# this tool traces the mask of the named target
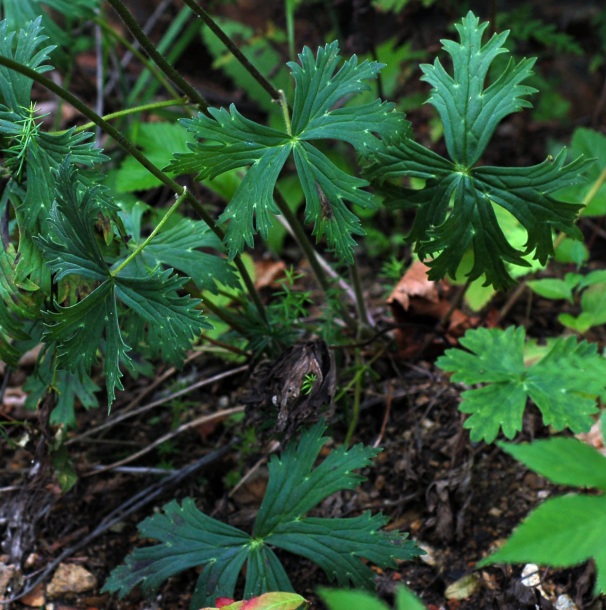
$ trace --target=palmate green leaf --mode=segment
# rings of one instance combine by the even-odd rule
[[[602,394],[606,385],[606,360],[597,353],[597,346],[584,342],[577,343],[574,337],[556,339],[548,354],[530,368],[524,365],[524,329],[511,327],[504,331],[497,329],[480,329],[468,331],[459,343],[469,351],[450,349],[436,362],[440,368],[451,373],[453,381],[468,384],[488,384],[479,388],[463,391],[459,410],[471,414],[463,426],[471,430],[471,440],[493,442],[501,429],[507,438],[511,438],[522,429],[522,420],[527,400],[530,397],[541,411],[545,425],[552,425],[557,431],[567,427],[576,432],[588,431],[593,421],[591,415],[597,411],[596,398]]]
[[[418,547],[399,532],[391,534],[380,530],[389,520],[380,514],[374,515],[367,512],[357,517],[341,519],[305,518],[278,525],[273,533],[266,537],[267,542],[290,552],[306,557],[321,567],[331,582],[336,580],[339,586],[353,586],[372,589],[374,573],[361,559],[365,559],[383,568],[396,568],[395,559],[410,560],[419,555]]]
[[[314,470],[314,464],[326,439],[322,437],[326,426],[321,422],[303,432],[298,443],[291,443],[279,458],[274,456],[270,462],[268,487],[251,536],[206,516],[197,509],[191,499],[186,499],[181,506],[173,502],[164,507],[164,512],[143,522],[139,527],[142,536],[160,541],[159,545],[136,550],[126,558],[126,564],[113,571],[103,589],[123,596],[139,583],[146,593],[156,589],[166,578],[193,566],[203,566],[190,607],[197,608],[210,604],[217,595],[233,597],[239,574],[246,561],[245,599],[271,590],[294,591],[293,586],[271,546],[275,546],[310,559],[319,565],[331,579],[336,579],[339,583],[365,587],[372,586],[372,570],[360,560],[366,559],[382,567],[395,567],[395,559],[411,559],[420,554],[420,550],[400,532],[382,532],[387,520],[384,516],[367,514],[347,519],[311,518],[302,516],[333,492],[354,487],[362,478],[351,471],[366,466],[377,450],[358,445],[348,450],[336,449]]]
[[[266,237],[276,210],[273,195],[278,177],[292,152],[306,200],[306,222],[314,222],[314,233],[319,238],[325,235],[329,245],[343,260],[352,261],[353,235],[363,234],[359,220],[347,207],[345,201],[369,208],[375,205],[371,194],[362,189],[369,183],[344,173],[311,142],[316,140],[339,139],[352,145],[360,155],[366,155],[378,145],[378,136],[391,137],[407,128],[402,114],[393,111],[394,104],[378,101],[351,108],[333,108],[339,100],[369,89],[368,80],[375,79],[383,64],[365,61],[359,64],[355,56],[348,60],[337,71],[340,61],[338,46],[335,42],[319,49],[316,58],[307,47],[299,56],[300,63],[288,63],[296,84],[291,126],[283,131],[264,126],[245,118],[232,105],[229,110],[209,109],[210,116],[200,115],[196,119],[182,121],[199,141],[190,146],[192,153],[177,154],[168,169],[177,173],[197,172],[199,179],[212,178],[232,169],[249,166],[246,176],[218,221],[229,223],[226,233],[226,243],[231,258],[246,245],[251,246],[256,232]]]
[[[177,294],[187,279],[171,276],[172,270],[149,270],[147,277],[132,277],[128,275],[128,266],[117,275],[110,272],[94,230],[94,225],[101,210],[97,198],[101,190],[98,186],[83,190],[75,177],[75,171],[68,160],[59,168],[57,196],[50,215],[48,236],[38,238],[37,242],[57,280],[73,275],[88,278],[98,283],[92,292],[76,303],[65,307],[55,304],[55,311],[45,312],[47,329],[43,339],[57,348],[59,368],[88,375],[97,357],[97,351],[103,346],[105,357],[104,362],[109,405],[114,401],[116,387],[122,390],[120,364],[131,366],[130,348],[124,341],[120,327],[118,301],[147,326],[147,341],[155,345],[162,345],[167,360],[178,365],[195,335],[206,325],[196,307],[199,301]]]
[[[556,567],[574,566],[591,558],[595,560],[597,571],[595,594],[606,593],[606,495],[590,496],[575,493],[548,500],[528,516],[499,550],[480,562],[480,566],[496,563],[522,563],[531,562]],[[548,440],[519,445],[499,443],[502,448],[527,466],[558,484],[580,486],[606,490],[606,458],[595,449],[573,438],[554,438]]]
[[[208,227],[204,222],[181,217],[177,222],[157,235],[154,239],[133,262],[143,277],[147,275],[147,269],[161,265],[179,270],[191,278],[198,287],[216,294],[218,282],[226,286],[236,286],[237,278],[231,265],[222,257],[200,250],[211,248],[219,252],[223,252],[223,243]],[[135,250],[143,241],[141,220],[143,215],[153,209],[138,200],[131,205],[122,204],[121,216],[126,231],[131,237],[128,245],[130,250]]]
[[[518,84],[531,74],[531,62],[525,59],[516,66],[511,62],[502,74],[486,89],[483,85],[494,56],[507,51],[501,46],[508,33],[493,36],[487,44],[481,45],[482,34],[488,23],[478,24],[478,19],[471,13],[457,26],[462,42],[443,41],[443,46],[453,58],[454,76],[449,75],[437,59],[434,65],[423,65],[424,78],[434,86],[429,100],[438,110],[443,123],[447,148],[451,159],[446,159],[408,138],[386,144],[374,154],[366,176],[379,182],[405,177],[425,179],[425,187],[419,191],[387,185],[387,205],[416,209],[416,216],[409,237],[421,259],[429,259],[430,279],[439,279],[448,274],[455,276],[463,258],[469,250],[473,253],[473,265],[467,276],[471,281],[485,274],[486,285],[491,284],[497,289],[505,289],[515,283],[505,264],[529,267],[527,256],[531,255],[542,264],[553,254],[552,231],[557,230],[579,238],[581,232],[573,225],[582,205],[559,201],[553,196],[554,192],[580,182],[584,170],[591,162],[578,158],[567,165],[565,151],[535,166],[523,168],[507,167],[474,167],[487,145],[498,123],[507,115],[529,105],[523,98],[535,90]],[[514,247],[497,218],[494,206],[498,206],[516,218],[528,233],[524,247]]]
[[[269,536],[281,523],[295,521],[330,495],[340,490],[355,488],[365,478],[353,471],[369,466],[372,459],[381,451],[358,444],[349,449],[342,446],[332,451],[326,459],[314,469],[314,465],[321,449],[328,439],[321,436],[325,426],[317,424],[308,433],[302,436],[298,444],[289,443],[281,456],[273,455],[269,463],[269,479],[265,497],[255,520],[254,536],[259,537]]]

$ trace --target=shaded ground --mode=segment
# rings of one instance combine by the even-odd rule
[[[39,419],[44,425],[45,411],[36,416],[19,410],[20,389],[31,369],[26,365],[6,382],[14,401],[7,418],[31,418],[31,439],[23,448],[2,446],[0,485],[19,489],[4,492],[3,499],[23,491],[31,527],[23,526],[23,546],[34,553],[24,558],[29,573],[44,569],[63,552],[67,563],[84,565],[102,585],[110,572],[138,542],[136,524],[171,499],[195,496],[200,509],[246,530],[262,498],[265,482],[263,466],[241,483],[264,453],[242,441],[243,428],[227,416],[193,426],[129,463],[100,473],[96,468],[116,462],[150,446],[169,431],[206,415],[240,407],[245,389],[250,386],[247,370],[228,375],[236,366],[202,353],[150,391],[147,380],[133,381],[121,396],[109,420],[102,410],[80,414],[77,430],[70,435],[68,450],[79,476],[76,486],[63,496],[50,476],[50,465],[44,461],[38,480],[24,479],[30,463],[51,439],[40,435]],[[406,531],[427,549],[426,558],[377,575],[378,590],[388,601],[396,585],[403,581],[431,608],[521,610],[552,607],[521,583],[520,568],[495,567],[475,572],[474,565],[543,499],[558,490],[526,470],[494,446],[471,445],[458,409],[459,391],[432,367],[434,359],[455,336],[445,338],[434,319],[408,319],[405,332],[413,337],[411,354],[397,349],[393,333],[368,345],[368,355],[388,345],[384,356],[376,363],[380,378],[367,385],[355,440],[370,444],[378,441],[383,450],[361,489],[331,498],[318,509],[318,516],[351,516],[368,509],[385,512],[392,527]],[[603,114],[599,73],[591,75],[556,57],[547,58],[546,67],[566,82],[573,104],[566,123],[534,124],[527,118],[515,118],[504,126],[487,162],[527,164],[543,160],[548,139],[569,136],[575,125],[595,125]],[[54,608],[112,608],[128,610],[187,608],[196,575],[191,572],[170,580],[152,603],[135,592],[122,602],[99,593],[100,585],[83,594],[60,596]],[[447,11],[412,9],[397,22],[379,21],[386,38],[391,30],[434,52],[451,16]],[[580,609],[600,610],[605,602],[592,599],[593,568],[589,564],[570,571],[541,570],[542,586],[551,599],[566,592]],[[524,324],[531,335],[539,337],[561,332],[555,320],[560,310],[550,302],[535,300],[530,320],[525,296],[513,302],[501,324]],[[195,50],[181,62],[185,73],[219,100],[232,100],[229,82],[205,71]],[[291,556],[283,559],[297,591],[313,600],[316,585],[327,584],[322,573],[314,566]],[[363,14],[353,10],[349,2],[332,3],[348,44],[355,50],[364,44]],[[269,3],[241,2],[224,10],[262,30],[268,19],[280,20],[281,11]],[[237,438],[236,448],[165,490],[159,483],[165,476],[151,470],[162,466],[174,473],[227,446]],[[298,37],[311,45],[324,42],[321,32],[327,29],[324,13],[307,9],[300,14]],[[86,545],[74,547],[96,531],[105,517],[140,492],[142,507],[134,512],[116,513],[116,521]],[[582,225],[597,261],[604,260],[603,218],[597,224]],[[380,286],[374,293],[372,314],[379,320],[392,321],[383,299],[390,287]],[[522,438],[526,440],[546,435],[538,417],[529,409]],[[448,588],[467,575],[474,575],[475,585],[465,599],[455,599]],[[340,407],[330,425],[336,443],[343,441],[348,423]],[[508,300],[507,295],[490,306],[477,323],[492,319]],[[544,8],[562,22],[568,13],[554,1]],[[339,370],[346,369],[351,355],[341,349],[336,355]],[[362,265],[366,277],[377,277],[376,263],[369,259]],[[216,380],[188,391],[176,402],[174,393],[217,376]],[[120,422],[117,418],[161,400],[166,401]],[[144,20],[148,6],[133,2]],[[604,346],[603,330],[591,337]],[[425,109],[408,118],[426,119]],[[572,31],[580,25],[568,16]],[[420,352],[424,338],[435,335]],[[418,122],[421,139],[425,123]],[[380,228],[389,231],[389,220]],[[92,96],[93,88],[81,87]],[[123,471],[134,466],[142,471]],[[158,379],[167,371],[158,369]]]

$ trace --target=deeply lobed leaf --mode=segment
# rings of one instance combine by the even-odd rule
[[[101,209],[97,201],[98,187],[83,190],[74,177],[74,170],[68,160],[60,167],[58,179],[58,196],[51,212],[49,235],[36,240],[49,266],[59,280],[72,275],[91,279],[98,284],[91,292],[75,304],[65,307],[55,304],[55,310],[45,313],[46,326],[45,340],[53,344],[59,352],[59,366],[86,376],[95,362],[98,348],[104,347],[106,382],[109,404],[113,403],[116,387],[122,389],[120,365],[131,366],[130,348],[124,340],[119,319],[118,301],[140,319],[147,332],[147,339],[152,345],[161,346],[165,358],[174,364],[179,364],[192,340],[206,324],[196,308],[200,301],[178,294],[187,279],[171,275],[173,270],[148,270],[146,277],[131,277],[125,270],[116,275],[111,272],[94,230],[94,225]]]
[[[372,584],[372,571],[360,559],[366,559],[382,567],[395,566],[394,559],[412,559],[421,551],[401,533],[381,531],[388,520],[381,515],[364,514],[358,517],[346,519],[312,518],[302,516],[333,492],[352,487],[362,479],[353,470],[366,466],[377,450],[357,445],[348,451],[343,448],[335,449],[316,469],[312,468],[325,441],[322,435],[326,426],[321,422],[302,433],[299,442],[288,445],[280,458],[274,456],[269,465],[269,482],[263,502],[254,525],[252,537],[208,517],[196,509],[191,499],[186,499],[180,507],[175,501],[164,507],[164,512],[145,521],[140,527],[141,535],[159,540],[162,544],[134,551],[126,560],[126,565],[115,570],[103,589],[124,595],[139,583],[147,591],[155,589],[168,577],[194,565],[204,565],[191,604],[192,608],[208,605],[216,595],[232,597],[240,570],[246,561],[246,578],[244,597],[255,596],[269,590],[293,591],[292,584],[270,545],[307,557],[318,564],[332,580],[336,578],[339,583],[367,587]]]
[[[596,398],[603,393],[606,383],[606,359],[598,354],[596,346],[585,342],[578,343],[574,337],[556,340],[548,354],[534,365],[527,367],[523,364],[524,329],[511,327],[504,331],[497,329],[480,329],[468,331],[460,343],[469,350],[449,349],[435,362],[441,369],[453,373],[453,380],[470,385],[484,383],[482,387],[464,391],[459,409],[471,415],[464,424],[471,432],[471,440],[493,442],[501,429],[507,438],[511,438],[522,429],[522,418],[527,400],[530,397],[540,410],[545,424],[560,430],[567,427],[576,432],[587,431],[593,422],[591,415],[597,411]]]
[[[372,196],[363,189],[368,183],[341,170],[318,149],[311,141],[325,139],[338,139],[349,143],[363,156],[378,147],[378,136],[391,137],[407,129],[402,115],[393,111],[394,105],[377,100],[359,107],[334,108],[335,104],[344,97],[357,94],[368,89],[367,79],[375,78],[382,66],[376,62],[358,62],[354,55],[337,70],[340,60],[338,46],[335,42],[319,49],[316,58],[307,47],[299,56],[300,63],[289,63],[296,86],[291,126],[283,131],[260,125],[242,116],[232,104],[229,110],[209,109],[209,116],[202,115],[183,122],[199,141],[190,145],[191,153],[177,154],[168,169],[176,173],[195,172],[200,179],[211,178],[235,168],[249,167],[244,179],[220,218],[220,222],[229,222],[225,239],[229,254],[233,258],[246,244],[251,248],[256,232],[266,237],[277,209],[272,199],[278,177],[292,152],[306,201],[306,221],[314,223],[314,234],[319,238],[325,235],[329,245],[343,259],[351,261],[355,235],[363,234],[359,219],[350,211],[345,202],[371,208],[375,205]]]
[[[535,88],[519,84],[531,75],[535,59],[524,59],[516,65],[512,59],[495,82],[485,89],[485,82],[492,63],[497,55],[509,52],[502,46],[508,37],[508,31],[493,35],[487,43],[482,46],[482,36],[489,22],[479,24],[479,20],[471,11],[455,26],[460,37],[460,43],[450,40],[442,40],[443,47],[451,57],[453,65],[453,75],[448,74],[437,58],[433,65],[424,64],[420,67],[424,73],[422,79],[434,86],[428,101],[436,107],[442,120],[446,144],[450,156],[456,164],[469,168],[477,162],[491,138],[498,124],[508,115],[531,105],[524,97],[537,92]]]
[[[455,277],[464,257],[470,250],[473,254],[473,266],[467,275],[470,281],[485,275],[486,285],[491,284],[497,289],[507,289],[515,283],[506,265],[530,266],[525,257],[531,255],[543,264],[553,254],[552,233],[555,229],[579,238],[581,232],[573,225],[582,206],[557,200],[552,193],[580,182],[589,161],[578,158],[567,165],[565,151],[535,166],[523,168],[495,167],[474,167],[488,143],[498,123],[507,115],[529,105],[523,98],[535,90],[518,84],[530,75],[532,62],[524,60],[516,66],[511,62],[492,85],[484,90],[484,82],[491,63],[496,56],[506,51],[501,47],[508,33],[493,36],[483,47],[480,41],[488,23],[478,24],[478,19],[471,13],[457,26],[462,42],[442,41],[453,59],[454,75],[449,75],[437,59],[434,65],[423,65],[425,77],[434,87],[429,101],[438,108],[444,127],[446,144],[451,160],[446,159],[408,138],[383,145],[372,155],[373,161],[367,172],[368,177],[379,182],[405,177],[425,179],[425,185],[420,191],[388,185],[386,189],[387,205],[416,209],[416,217],[408,237],[421,259],[428,259],[430,279],[440,279],[447,274]],[[500,206],[514,217],[528,233],[524,247],[514,247],[497,219],[494,206]]]

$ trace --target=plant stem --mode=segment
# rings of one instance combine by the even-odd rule
[[[217,226],[212,218],[197,199],[188,191],[155,165],[129,140],[118,130],[92,110],[78,98],[71,93],[31,68],[4,56],[0,56],[0,64],[9,68],[35,81],[70,104],[112,138],[126,152],[132,156],[147,170],[178,195],[186,194],[187,201],[216,235],[223,241],[224,231]],[[267,322],[267,316],[259,295],[249,274],[239,255],[234,258],[234,263],[240,274],[249,294],[264,322]]]
[[[292,210],[290,208],[283,195],[276,189],[274,195],[276,204],[280,213],[286,220],[291,229],[296,240],[303,253],[308,260],[317,281],[324,292],[330,290],[330,283],[323,269],[317,259],[315,249],[308,237],[303,227]]]
[[[242,65],[268,93],[272,99],[277,100],[280,98],[279,92],[257,69],[244,55],[237,46],[204,9],[194,0],[183,0],[186,5],[200,18],[219,39]],[[109,0],[112,4],[120,0]]]
[[[245,338],[247,335],[245,328],[230,314],[228,314],[226,310],[216,305],[206,296],[203,297],[205,298],[199,297],[202,301],[203,307],[212,313],[222,321],[230,326],[235,331]]]
[[[351,440],[356,429],[359,420],[362,386],[362,375],[356,375],[355,380],[353,409],[352,410],[347,433],[345,440],[345,445],[348,446],[351,444]],[[355,367],[361,367],[360,354],[360,349],[355,349]]]
[[[276,189],[274,195],[275,201],[279,211],[286,221],[291,230],[294,237],[309,263],[313,273],[317,281],[324,293],[328,293],[331,287],[331,283],[317,257],[315,248],[309,239],[303,227],[291,209],[281,193]],[[356,321],[351,317],[344,306],[340,306],[340,312],[344,321],[350,330],[357,331],[357,326]]]
[[[356,302],[355,302],[359,318],[362,324],[368,327],[374,327],[374,322],[370,318],[366,307],[358,265],[354,259],[354,264],[350,266],[350,273],[356,298]]]
[[[189,104],[189,100],[184,97],[179,97],[181,98],[172,99],[159,102],[155,102],[118,111],[103,116],[102,118],[107,121],[123,117],[134,114],[148,112],[168,107],[181,106]],[[95,125],[92,121],[74,128],[74,133],[79,133],[92,127]],[[65,133],[70,130],[63,130],[55,132],[48,132],[57,135]]]
[[[278,100],[283,112],[283,117],[288,135],[292,137],[292,126],[288,104],[283,90],[278,90],[279,95]]]
[[[209,105],[199,92],[178,73],[164,58],[157,50],[154,45],[144,32],[125,6],[122,0],[108,0],[109,3],[148,55],[177,88],[178,88],[203,112],[207,112]]]
[[[163,73],[150,61],[146,57],[145,55],[118,32],[112,28],[102,19],[96,17],[95,21],[99,27],[101,27],[108,36],[112,36],[121,44],[129,50],[132,54],[138,58],[140,62],[144,65],[165,88],[169,93],[175,97],[178,97],[178,92],[174,89],[169,80],[165,78]]]
[[[178,197],[176,201],[165,214],[160,221],[154,228],[150,235],[117,267],[109,273],[114,277],[145,249],[158,233],[170,217],[176,210],[187,196],[187,189],[185,188],[182,194]]]

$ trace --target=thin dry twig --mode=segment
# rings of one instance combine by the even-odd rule
[[[236,374],[244,372],[249,369],[247,364],[199,381],[179,391],[152,402],[144,406],[134,410],[123,412],[94,428],[92,428],[73,438],[65,442],[65,445],[70,445],[82,441],[100,431],[113,426],[133,416],[138,415],[188,393],[194,390],[214,383]],[[170,376],[167,374],[172,373],[172,369],[164,374],[163,377]]]
[[[99,467],[82,475],[84,477],[92,476],[98,474],[111,470],[129,463],[148,453],[159,445],[171,439],[185,431],[191,428],[218,420],[221,420],[235,414],[244,412],[245,406],[223,410],[209,415],[205,415],[183,424],[176,429],[160,437],[150,444],[141,450],[123,459],[106,466]]]

